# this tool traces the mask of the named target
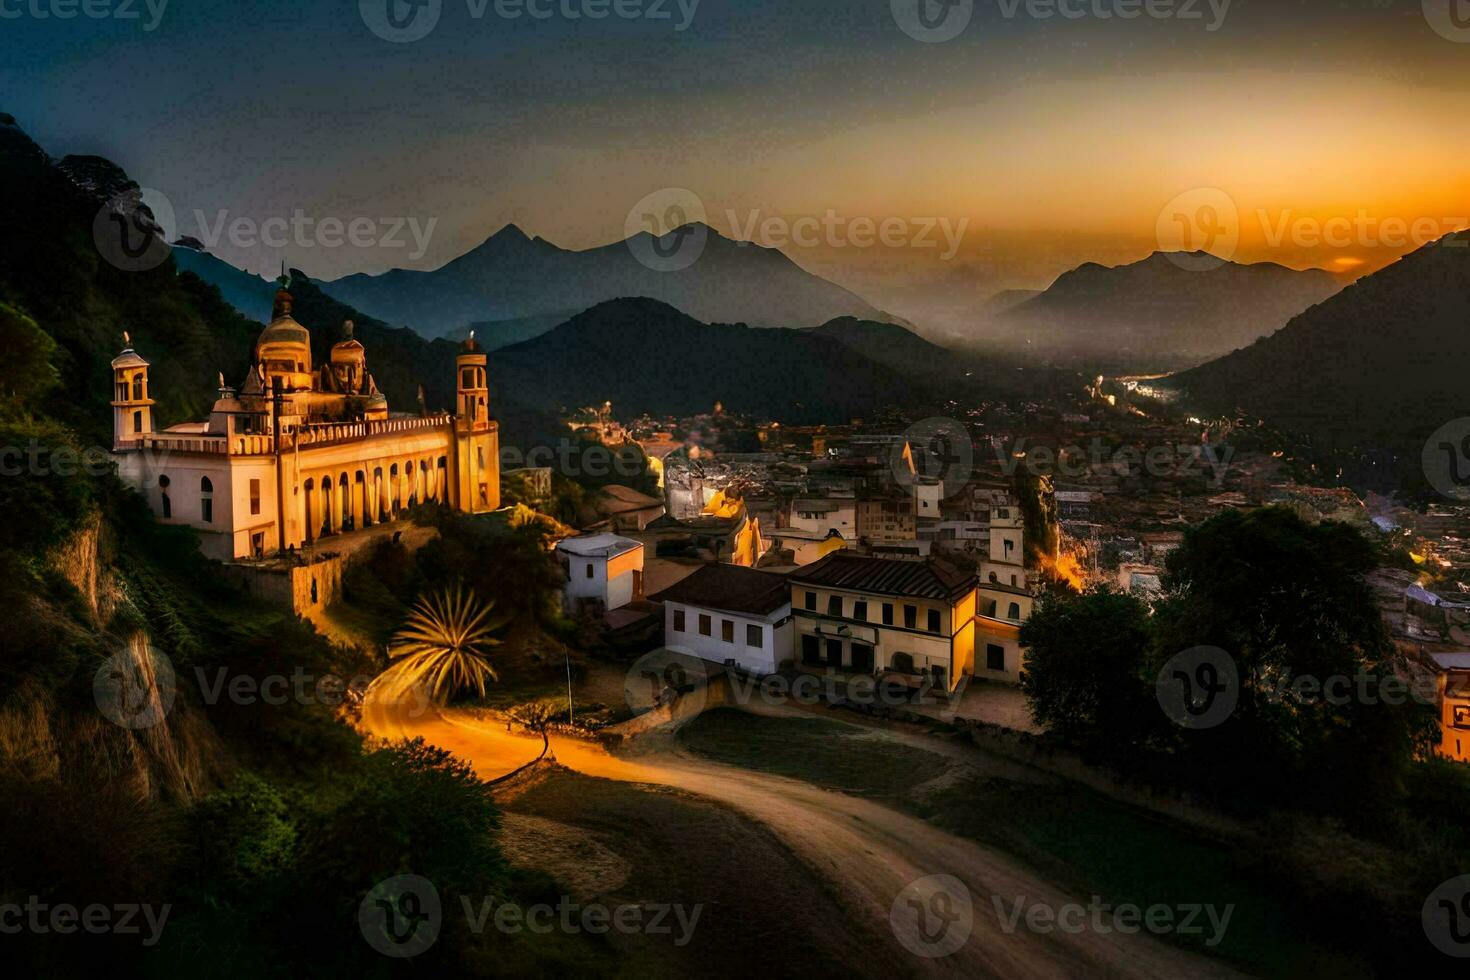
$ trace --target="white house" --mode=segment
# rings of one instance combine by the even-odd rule
[[[703,566],[676,584],[650,598],[665,605],[665,646],[676,652],[761,675],[776,673],[794,654],[789,586],[784,575],[724,563]]]
[[[857,502],[853,494],[832,494],[820,497],[805,497],[794,500],[791,507],[791,527],[817,533],[824,537],[834,531],[848,540],[856,540]]]
[[[564,606],[570,613],[591,606],[604,612],[619,608],[643,597],[644,546],[640,542],[610,533],[601,533],[564,539],[555,546],[567,580],[564,590]]]

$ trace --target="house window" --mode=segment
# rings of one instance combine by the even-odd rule
[[[673,613],[673,631],[681,633],[685,632],[686,626],[685,610],[681,609],[676,609]]]
[[[828,615],[839,617],[842,615],[843,607],[843,601],[841,596],[829,596],[827,611]]]
[[[594,566],[590,563],[585,564],[585,577],[590,579],[594,577]]]
[[[170,484],[169,478],[165,475],[160,475],[158,479],[158,483],[161,493],[161,511],[162,517],[166,519],[171,517],[171,501],[167,490]]]
[[[1006,556],[1010,556],[1014,549],[1014,542],[1009,539],[1003,539],[1003,551]]]
[[[804,598],[804,608],[813,611],[817,608],[817,597],[815,592],[807,591]]]
[[[864,600],[858,600],[854,602],[853,618],[860,621],[866,622],[868,617],[867,608],[867,602]]]
[[[722,642],[734,644],[734,622],[725,618],[722,622],[721,636]]]
[[[911,674],[916,673],[914,665],[913,655],[905,652],[897,652],[891,657],[890,668],[893,672]]]
[[[929,632],[936,633],[941,632],[941,615],[939,611],[931,609],[927,613],[927,628]]]
[[[132,381],[132,400],[139,401],[144,400],[144,392],[142,376],[137,374]]]
[[[904,627],[908,629],[912,629],[916,628],[917,620],[917,607],[910,604],[905,604],[903,608],[904,618]]]
[[[984,615],[993,618],[997,616],[997,600],[991,599],[985,601],[982,613]]]
[[[826,663],[833,666],[840,666],[842,662],[843,641],[829,638],[826,642]]]
[[[756,648],[760,648],[764,646],[764,630],[763,626],[756,624],[747,624],[746,629],[746,646]]]
[[[707,614],[700,614],[698,620],[699,634],[707,637],[712,635],[712,622],[711,617]]]
[[[890,603],[882,603],[882,623],[885,625],[894,625],[894,606]]]
[[[995,644],[987,644],[986,652],[987,654],[987,669],[995,671],[1001,671],[1005,670],[1005,652],[1003,647]]]
[[[212,483],[208,477],[203,477],[200,484],[201,496],[201,518],[203,523],[213,523],[212,495]]]
[[[143,429],[143,415],[141,410],[133,412],[133,429],[135,434],[141,433]]]
[[[1021,611],[1019,603],[1013,602],[1008,605],[1008,618],[1012,620],[1021,620]]]
[[[261,511],[261,485],[259,479],[251,479],[249,483],[250,499],[250,511],[251,515],[259,515]]]

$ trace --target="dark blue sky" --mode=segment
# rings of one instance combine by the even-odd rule
[[[671,19],[502,19],[491,3],[477,20],[465,0],[444,0],[436,27],[419,41],[392,44],[371,32],[355,0],[308,4],[271,0],[171,0],[152,31],[146,0],[88,0],[100,10],[126,3],[139,19],[34,17],[60,0],[0,0],[0,104],[52,153],[98,152],[166,195],[189,233],[197,212],[262,219],[275,215],[434,219],[436,231],[422,257],[387,250],[285,251],[284,257],[320,274],[442,263],[511,219],[564,245],[585,246],[621,237],[627,209],[650,190],[686,186],[701,195],[717,228],[727,213],[955,215],[980,228],[1134,233],[1151,227],[1158,204],[1183,189],[1205,183],[1268,196],[1319,186],[1324,162],[1375,140],[1379,154],[1407,154],[1404,180],[1465,190],[1465,114],[1446,111],[1470,83],[1470,43],[1454,43],[1432,30],[1418,2],[1234,0],[1216,31],[1208,0],[1198,0],[1202,20],[1033,17],[998,0],[979,0],[971,25],[950,42],[922,44],[900,30],[888,0],[701,0],[686,31],[677,0],[663,0]],[[1308,207],[1338,207],[1355,193],[1389,208],[1409,209],[1401,189],[1363,185],[1382,180],[1381,158]],[[219,251],[254,270],[275,266],[283,252],[257,246]],[[1256,188],[1261,172],[1279,155],[1288,185]]]

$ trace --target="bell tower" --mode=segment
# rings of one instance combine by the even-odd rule
[[[139,448],[141,438],[153,434],[152,408],[154,401],[150,396],[148,372],[150,364],[132,349],[129,333],[124,332],[124,349],[111,363],[114,387],[112,404],[114,411],[114,451]]]
[[[498,442],[498,425],[490,419],[488,409],[487,356],[477,343],[472,331],[456,358],[456,396],[457,416],[455,421],[458,473],[458,505],[461,510],[472,513],[483,513],[498,509],[500,502]]]

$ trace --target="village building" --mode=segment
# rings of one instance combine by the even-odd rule
[[[732,565],[716,564],[702,566],[679,582],[649,598],[664,605],[664,643],[670,650],[758,675],[774,674],[790,662],[793,646],[790,590],[784,575]]]
[[[857,502],[857,536],[859,541],[868,546],[912,541],[917,539],[917,528],[914,495],[892,485],[882,490],[862,493]]]
[[[1437,712],[1439,717],[1440,741],[1437,753],[1445,758],[1470,763],[1470,653],[1431,653],[1431,658],[1437,669]]]
[[[649,496],[627,486],[611,484],[599,489],[589,503],[588,507],[595,521],[606,521],[615,532],[635,532],[644,530],[651,522],[663,516],[665,511],[662,499]]]
[[[797,662],[802,669],[824,669],[889,678],[917,687],[926,683],[948,692],[974,671],[976,598],[974,577],[943,561],[915,561],[869,557],[840,550],[814,564],[798,569],[789,576]]]
[[[989,528],[989,546],[987,555],[980,563],[980,577],[982,582],[1003,584],[1013,587],[1024,587],[1026,583],[1023,519],[1020,509],[1015,506],[998,506],[992,510]]]
[[[643,599],[644,546],[640,542],[611,533],[599,533],[562,539],[555,548],[566,579],[563,593],[565,610],[571,614],[583,613],[600,616]]]
[[[199,532],[203,553],[225,561],[288,553],[338,535],[398,518],[418,503],[433,501],[470,513],[484,513],[500,507],[498,426],[488,413],[487,356],[470,337],[456,358],[456,399],[454,412],[395,414],[369,372],[364,346],[353,338],[350,321],[324,364],[314,364],[310,332],[291,316],[292,301],[284,275],[270,322],[258,337],[248,372],[238,388],[227,386],[221,376],[218,397],[207,419],[155,429],[148,363],[130,344],[113,362],[114,457],[120,478],[143,495],[160,523],[190,526]]]
[[[826,495],[819,497],[800,497],[792,502],[790,519],[792,528],[813,532],[825,536],[834,531],[848,539],[855,538],[857,521],[856,510],[856,500],[850,492]]]

